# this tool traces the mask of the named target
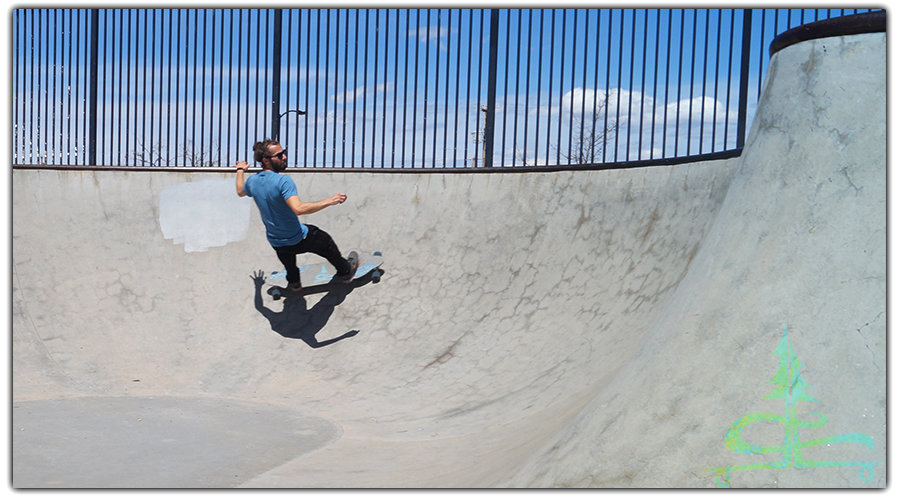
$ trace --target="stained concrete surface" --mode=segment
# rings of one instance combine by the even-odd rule
[[[386,273],[382,280],[273,303],[259,277],[281,267],[267,242],[254,206],[244,240],[232,224],[219,247],[166,238],[161,223],[172,218],[164,193],[195,192],[177,186],[227,187],[230,176],[214,173],[14,171],[12,176],[13,486],[19,488],[89,484],[165,486],[172,470],[184,466],[189,487],[602,487],[653,488],[884,487],[886,483],[886,37],[882,34],[814,40],[789,47],[774,56],[744,154],[731,160],[617,171],[493,174],[290,173],[305,200],[346,191],[349,201],[303,219],[330,232],[343,250],[383,251]],[[109,427],[147,455],[165,452],[167,440],[191,437],[190,453],[173,449],[165,466],[149,460],[140,479],[100,474],[122,456],[114,445],[97,446],[87,455],[76,443],[85,436],[102,436]],[[163,426],[147,433],[128,420],[162,421],[187,414],[170,436]],[[46,467],[50,457],[79,458],[95,466]],[[299,326],[287,336],[270,319],[278,314]],[[221,463],[196,462],[195,452],[221,455]],[[743,432],[738,441],[725,438],[733,424]],[[115,413],[104,404],[111,400],[125,406]]]
[[[235,487],[275,466],[328,444],[340,436],[340,427],[332,422],[291,409],[264,404],[212,398],[132,397],[81,397],[14,403],[12,414],[13,432],[16,436],[15,481],[24,484],[38,484],[48,488],[182,488]]]

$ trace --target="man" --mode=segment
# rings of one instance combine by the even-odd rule
[[[244,160],[237,164],[236,190],[239,196],[249,196],[254,199],[266,228],[267,238],[287,272],[287,279],[293,291],[301,290],[300,272],[296,264],[296,255],[302,253],[314,253],[328,260],[337,269],[337,275],[346,283],[350,283],[358,266],[358,254],[351,252],[348,260],[343,257],[334,241],[327,233],[312,225],[300,223],[297,216],[315,213],[327,207],[343,203],[347,198],[345,194],[338,193],[327,199],[314,202],[300,202],[295,184],[289,176],[281,174],[287,166],[287,151],[275,140],[265,140],[254,144],[254,160],[262,165],[263,171],[244,179],[244,174],[249,166]]]

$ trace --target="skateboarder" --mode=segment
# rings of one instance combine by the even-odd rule
[[[328,260],[335,268],[339,277],[347,284],[351,281],[358,265],[358,255],[352,251],[348,259],[344,258],[332,238],[324,231],[312,225],[300,223],[297,216],[312,214],[330,206],[343,203],[347,198],[346,194],[338,193],[327,199],[314,202],[300,202],[294,181],[288,176],[281,174],[287,167],[287,151],[276,141],[267,139],[256,143],[253,148],[255,161],[262,165],[263,171],[244,179],[244,174],[249,165],[243,161],[237,163],[236,191],[239,196],[251,196],[257,205],[266,228],[267,238],[287,272],[287,280],[294,292],[301,288],[299,270],[296,264],[296,255],[302,253],[314,253]]]

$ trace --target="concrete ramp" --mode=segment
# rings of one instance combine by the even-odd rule
[[[13,487],[626,487],[884,487],[886,483],[886,271],[885,38],[883,34],[815,40],[790,47],[775,55],[750,139],[741,159],[618,171],[488,174],[291,173],[304,200],[346,192],[349,201],[303,219],[331,233],[343,251],[382,251],[385,274],[380,283],[344,285],[275,302],[266,294],[262,276],[281,269],[254,208],[226,196],[234,177],[217,173],[14,170],[13,175]]]
[[[809,41],[783,49],[773,57],[749,140],[722,209],[687,274],[634,353],[569,427],[522,467],[505,485],[623,487],[702,487],[710,484],[712,471],[720,484],[736,487],[838,488],[886,486],[886,234],[885,35],[871,34]]]

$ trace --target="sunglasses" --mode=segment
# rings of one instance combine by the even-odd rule
[[[273,155],[266,155],[265,158],[282,157],[286,157],[287,155],[287,150],[285,149],[280,152]]]

